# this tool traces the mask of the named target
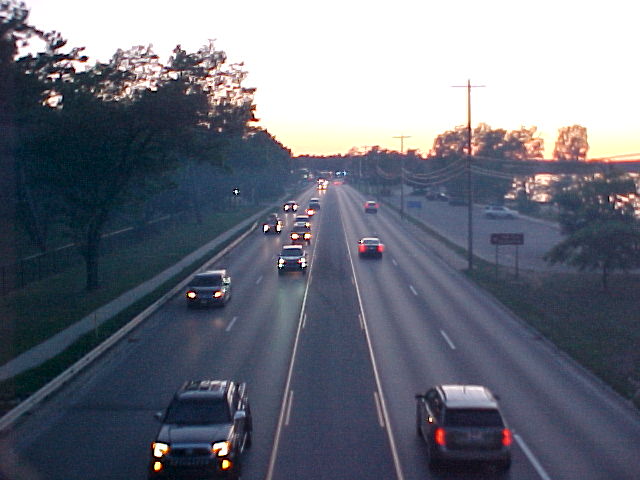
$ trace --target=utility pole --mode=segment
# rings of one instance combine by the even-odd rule
[[[400,192],[400,210],[401,218],[404,219],[404,182],[405,178],[404,171],[404,151],[403,144],[405,138],[411,138],[411,136],[399,135],[401,136],[395,136],[391,138],[399,138],[401,143],[401,159]]]
[[[467,85],[461,86],[452,86],[455,88],[467,88],[467,109],[468,113],[467,134],[467,160],[466,164],[467,176],[468,222],[468,271],[472,273],[473,263],[473,202],[472,179],[471,170],[472,148],[471,108],[471,88],[477,88],[486,87],[483,85],[472,85],[469,78]]]

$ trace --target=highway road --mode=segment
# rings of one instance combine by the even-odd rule
[[[347,185],[333,186],[321,197],[322,209],[313,222],[314,239],[309,248],[311,263],[309,274],[277,274],[276,257],[285,236],[264,236],[259,230],[213,266],[229,268],[233,281],[233,299],[222,309],[188,310],[181,295],[171,300],[126,339],[1,439],[2,450],[15,452],[14,466],[5,461],[5,478],[13,480],[145,479],[150,445],[159,426],[152,414],[164,408],[184,379],[229,378],[247,382],[253,412],[254,442],[244,459],[244,479],[290,480],[295,479],[465,479],[564,480],[635,479],[640,471],[640,416],[618,397],[554,349],[433,253],[427,241],[383,207],[377,215],[362,213],[364,197]],[[505,475],[484,466],[473,465],[429,471],[424,448],[415,432],[415,394],[437,383],[485,384],[499,396],[505,418],[514,431],[513,466]],[[359,259],[355,247],[359,237],[378,234],[387,247],[383,259]],[[318,194],[311,190],[297,200],[305,200]]]
[[[543,255],[564,238],[557,223],[521,215],[514,219],[491,219],[484,217],[484,206],[474,204],[472,225],[474,254],[490,262],[495,262],[496,248],[490,243],[491,233],[522,233],[524,237],[524,245],[516,247],[511,245],[499,246],[498,259],[500,265],[511,268],[515,268],[517,254],[519,268],[546,271],[550,270],[565,271],[570,269],[562,265],[551,266],[543,260]],[[452,206],[448,202],[430,201],[421,196],[405,195],[406,212],[422,221],[433,229],[463,248],[467,249],[468,229],[468,206]],[[399,208],[400,204],[398,191],[386,200]]]

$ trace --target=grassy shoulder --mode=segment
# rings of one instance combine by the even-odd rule
[[[4,344],[12,346],[0,352],[0,363],[4,363],[74,323],[106,303],[171,266],[187,255],[258,211],[259,207],[245,207],[225,212],[220,212],[207,216],[200,225],[190,221],[176,223],[125,249],[103,255],[100,260],[100,289],[90,292],[85,291],[85,271],[82,263],[60,274],[29,285],[0,299],[0,317],[13,320],[3,322],[2,333],[5,339]],[[144,303],[149,304],[161,295],[160,290]],[[130,318],[134,312],[130,312],[123,317]],[[183,278],[191,272],[187,271],[182,274]]]

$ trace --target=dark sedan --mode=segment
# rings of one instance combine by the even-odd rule
[[[195,275],[191,280],[188,285],[186,294],[187,304],[190,307],[216,305],[223,305],[230,299],[231,293],[231,279],[226,270],[222,269],[203,272]]]
[[[360,257],[364,257],[368,256],[372,257],[381,258],[384,251],[384,245],[379,238],[375,237],[366,237],[359,240],[358,245],[358,253]]]

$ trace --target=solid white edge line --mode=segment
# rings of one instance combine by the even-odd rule
[[[305,313],[303,317],[302,326],[303,330],[305,328],[306,324],[307,314]]]
[[[298,326],[291,355],[291,358],[284,390],[277,426],[267,472],[264,480],[272,480],[274,472],[277,455],[284,421],[287,407],[287,392],[289,392],[292,378],[294,365],[300,337],[308,293],[309,288],[311,281],[311,269],[313,266],[313,262],[306,268],[308,269],[307,276],[308,276],[298,321]],[[314,254],[318,244],[319,236],[314,243]]]
[[[372,392],[374,396],[374,400],[376,407],[376,411],[377,409],[379,423],[381,428],[385,428],[385,424],[383,414],[381,408],[379,396],[377,391]]]
[[[529,448],[520,435],[516,434],[513,436],[538,474],[543,480],[551,480],[551,477],[547,473],[534,455]]]
[[[228,326],[226,327],[225,331],[228,332],[231,330],[236,321],[238,317],[236,316],[234,316]]]
[[[448,344],[451,349],[454,350],[457,348],[455,346],[444,330],[440,330],[440,332],[443,337]]]
[[[409,285],[409,288],[414,295],[417,296],[418,296],[418,293],[412,285]]]
[[[290,390],[288,398],[288,403],[284,426],[288,426],[290,422],[290,420],[291,412],[293,400],[294,391]]]
[[[361,314],[358,314],[358,317],[360,325],[361,330],[364,330],[364,326],[363,321]]]
[[[356,275],[355,267],[352,259],[351,250],[346,234],[346,229],[344,223],[344,219],[340,209],[340,218],[345,234],[344,238],[347,246],[349,262],[351,266],[358,303],[362,317],[365,335],[369,351],[376,387],[378,392],[381,410],[387,426],[385,429],[387,433],[397,478],[399,480],[404,480],[404,476],[402,470],[398,453],[389,418],[388,412],[380,378],[367,325],[363,306]]]

